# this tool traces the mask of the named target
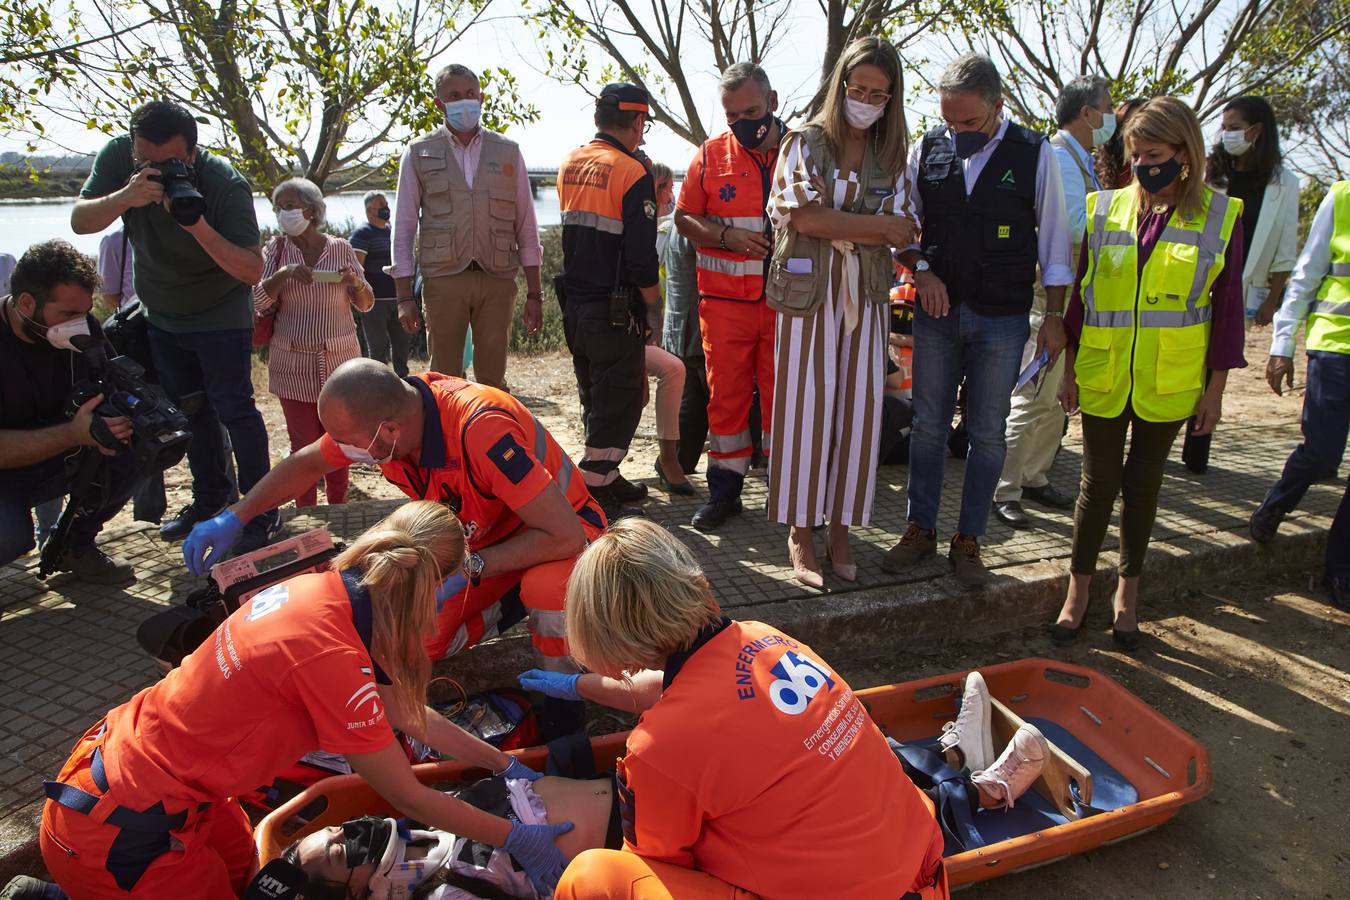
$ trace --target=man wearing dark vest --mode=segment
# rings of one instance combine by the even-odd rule
[[[936,551],[936,529],[949,427],[962,380],[966,386],[965,422],[969,438],[960,514],[948,557],[962,587],[981,587],[989,578],[978,551],[1005,456],[1005,427],[1029,325],[1038,262],[1046,295],[1045,321],[1037,338],[1037,353],[1054,362],[1065,343],[1062,319],[1066,286],[1072,282],[1070,240],[1058,164],[1045,138],[1003,118],[1001,77],[988,57],[967,53],[946,68],[939,84],[941,114],[946,124],[927,132],[911,153],[908,172],[913,215],[922,225],[921,243],[901,253],[901,262],[913,271],[919,300],[914,319],[914,427],[910,448],[908,530],[882,561],[885,572],[903,573]]]
[[[659,262],[656,250],[657,206],[654,181],[643,158],[636,153],[650,124],[649,98],[645,89],[629,84],[606,84],[596,101],[594,119],[597,133],[593,141],[569,153],[560,166],[558,189],[562,226],[563,272],[554,280],[564,307],[564,331],[574,364],[583,412],[585,447],[580,468],[590,492],[613,520],[624,513],[621,504],[643,499],[647,487],[626,481],[619,472],[644,408],[646,308],[659,302]]]
[[[710,532],[741,511],[740,490],[752,456],[751,405],[758,385],[764,451],[768,451],[773,391],[774,312],[764,303],[764,278],[770,246],[770,227],[765,213],[772,174],[785,125],[776,117],[777,98],[762,67],[749,63],[735,63],[723,73],[719,92],[730,130],[706,141],[693,158],[680,194],[675,219],[678,230],[698,247],[699,316],[709,388],[708,418],[711,440],[707,477],[710,500],[693,515],[693,526]]]
[[[401,159],[392,239],[392,264],[387,271],[394,277],[399,318],[415,332],[419,313],[413,290],[415,244],[423,278],[423,301],[432,371],[463,378],[466,331],[472,327],[474,380],[505,390],[506,351],[515,306],[517,272],[523,268],[528,288],[522,318],[529,333],[537,332],[542,321],[541,252],[529,178],[517,144],[480,126],[482,100],[478,75],[462,65],[451,64],[435,77],[436,105],[445,115],[445,126],[411,141]]]
[[[1062,359],[1014,393],[1006,428],[1006,459],[993,501],[996,518],[1014,528],[1027,528],[1031,522],[1021,503],[1024,497],[1050,509],[1071,510],[1076,496],[1062,493],[1047,479],[1063,434],[1065,415],[1056,397],[1065,371]],[[1086,194],[1103,189],[1094,170],[1092,150],[1108,141],[1116,129],[1109,81],[1099,76],[1084,75],[1071,81],[1061,92],[1056,104],[1057,133],[1049,138],[1059,166],[1072,245],[1071,263],[1076,269],[1086,224]],[[1037,289],[1031,319],[1031,335],[1024,348],[1021,364],[1024,368],[1036,358],[1039,330],[1045,318],[1045,293]]]

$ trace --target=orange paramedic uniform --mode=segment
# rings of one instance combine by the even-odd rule
[[[579,471],[552,436],[522,403],[504,391],[435,373],[407,377],[423,398],[424,423],[420,454],[415,463],[400,458],[380,466],[383,476],[411,498],[447,503],[461,520],[469,549],[476,551],[508,539],[526,527],[515,511],[535,499],[551,483],[563,491],[590,540],[603,533],[606,523],[598,504],[591,498]],[[508,628],[528,615],[533,641],[546,668],[567,667],[563,610],[566,584],[575,558],[540,564],[527,570],[490,575],[439,605],[436,634],[425,645],[433,660],[455,654]],[[351,465],[330,434],[320,439],[321,454],[333,465]]]
[[[305,753],[317,748],[342,755],[378,752],[395,741],[376,687],[377,674],[367,646],[370,618],[368,599],[350,598],[339,572],[302,575],[258,593],[218,627],[213,636],[160,681],[113,710],[81,739],[55,781],[48,784],[40,835],[42,856],[56,882],[73,898],[236,898],[250,877],[255,855],[250,826],[233,797],[268,783]]]
[[[829,897],[833,900],[896,898],[911,892],[930,897],[941,876],[942,834],[926,799],[904,774],[892,751],[847,684],[811,649],[763,623],[724,621],[703,633],[691,649],[668,660],[662,698],[642,716],[627,740],[627,755],[618,762],[617,786],[626,848],[648,860],[692,868],[768,899]]]
[[[710,437],[708,480],[710,501],[730,500],[739,496],[752,452],[749,418],[755,388],[758,384],[763,453],[769,453],[773,395],[775,313],[764,303],[764,278],[767,262],[715,246],[698,246],[697,251],[697,279],[699,294],[699,317],[709,388],[708,418]],[[691,162],[677,201],[678,209],[722,225],[747,230],[769,237],[771,231],[765,211],[778,148],[750,152],[729,131],[706,141]],[[786,128],[779,122],[780,135]]]

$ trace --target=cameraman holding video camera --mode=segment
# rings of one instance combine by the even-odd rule
[[[135,290],[146,312],[151,354],[160,383],[177,403],[200,391],[206,400],[189,415],[193,438],[187,454],[193,478],[193,501],[160,528],[164,540],[181,541],[198,521],[214,518],[230,502],[232,491],[220,426],[224,425],[233,446],[241,493],[252,487],[269,469],[268,432],[254,402],[251,376],[253,311],[251,286],[261,279],[263,264],[250,184],[226,160],[197,147],[197,123],[189,111],[173,103],[157,101],[144,104],[132,114],[129,135],[114,138],[99,152],[70,219],[75,233],[99,233],[121,217],[132,249]],[[243,552],[266,544],[279,528],[279,513],[271,509],[248,523],[238,548]]]
[[[54,240],[32,246],[19,260],[11,276],[11,294],[3,299],[4,326],[0,328],[0,565],[16,559],[35,547],[31,508],[71,491],[72,463],[81,447],[96,447],[108,457],[110,493],[92,515],[75,519],[68,536],[67,549],[56,566],[84,581],[101,584],[125,584],[136,579],[130,563],[104,553],[93,543],[99,531],[125,504],[136,484],[131,454],[112,449],[132,436],[132,425],[125,417],[100,417],[95,411],[105,398],[99,394],[80,404],[72,419],[65,415],[73,387],[89,374],[85,358],[76,345],[92,340],[89,313],[100,280],[93,261],[64,241]]]

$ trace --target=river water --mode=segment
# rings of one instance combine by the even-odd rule
[[[66,239],[83,252],[96,256],[101,235],[75,235],[70,228],[70,218],[75,198],[47,200],[0,200],[0,252],[13,254],[17,258],[29,245],[54,238]],[[332,194],[326,197],[328,222],[336,227],[347,228],[366,221],[361,199],[364,192]],[[554,187],[539,187],[535,206],[539,226],[556,225],[560,222],[559,201]],[[260,225],[275,227],[275,220],[269,199],[256,195],[254,203]],[[390,191],[385,194],[396,205],[396,192]]]

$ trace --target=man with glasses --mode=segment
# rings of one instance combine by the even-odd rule
[[[639,422],[644,404],[646,307],[658,304],[657,203],[653,178],[638,150],[650,125],[649,97],[645,89],[629,84],[606,84],[596,101],[594,117],[597,134],[591,142],[569,153],[560,167],[558,190],[562,221],[563,271],[554,281],[564,312],[564,331],[573,359],[583,411],[585,447],[580,469],[590,491],[612,517],[636,511],[621,506],[645,498],[646,486],[630,483],[618,472]]]
[[[506,389],[506,356],[517,291],[515,274],[523,268],[527,289],[522,318],[531,335],[542,324],[541,250],[528,173],[517,144],[481,126],[482,98],[478,76],[464,65],[452,64],[442,69],[435,78],[435,105],[444,115],[445,126],[412,140],[401,159],[392,237],[392,264],[387,271],[395,281],[399,318],[410,333],[418,330],[418,306],[412,286],[418,264],[423,277],[422,301],[433,371],[464,377],[465,336],[471,327],[473,339],[473,371],[476,382]]]
[[[984,534],[1005,456],[1005,427],[1024,345],[1028,341],[1037,265],[1046,293],[1045,319],[1037,339],[1036,356],[1053,363],[1066,343],[1062,320],[1066,287],[1072,280],[1070,237],[1058,164],[1044,137],[1003,117],[1002,80],[991,59],[967,53],[948,66],[939,82],[940,108],[945,124],[929,131],[913,149],[908,166],[914,217],[921,223],[921,243],[902,252],[900,261],[914,272],[918,298],[913,325],[915,422],[910,447],[908,531],[882,561],[885,571],[902,574],[936,551],[936,530],[949,428],[961,382],[966,382],[965,422],[969,439],[959,521],[948,555],[959,583],[966,588],[981,587],[990,577],[980,558],[979,538]]]
[[[675,213],[676,227],[697,246],[698,312],[709,388],[708,419],[711,441],[707,475],[709,501],[693,514],[693,527],[712,532],[741,510],[741,491],[752,455],[751,408],[758,386],[764,452],[769,450],[773,385],[775,313],[764,303],[764,282],[771,245],[769,224],[765,212],[779,145],[786,128],[776,114],[778,99],[763,68],[750,63],[735,63],[721,75],[720,95],[729,130],[703,143],[689,167]]]
[[[1047,478],[1063,434],[1065,419],[1057,398],[1065,367],[1060,359],[1014,394],[1006,427],[1006,460],[994,497],[994,513],[998,519],[1013,528],[1027,528],[1031,522],[1020,501],[1025,497],[1051,509],[1070,510],[1076,497],[1059,492]],[[1059,131],[1048,140],[1057,159],[1072,245],[1070,263],[1076,267],[1086,224],[1086,194],[1102,189],[1094,168],[1092,149],[1109,141],[1116,128],[1109,81],[1099,76],[1081,76],[1066,85],[1055,104]],[[1031,332],[1020,361],[1023,369],[1037,357],[1040,330],[1045,319],[1046,293],[1037,289],[1030,318]]]

